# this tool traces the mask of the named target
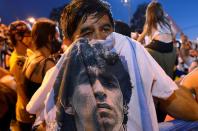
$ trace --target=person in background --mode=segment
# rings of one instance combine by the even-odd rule
[[[188,73],[189,73],[195,69],[197,66],[198,68],[198,60],[194,60],[191,64],[189,68],[188,69]]]
[[[53,67],[47,71],[41,85],[31,98],[31,99],[28,103],[26,107],[26,109],[29,113],[34,114],[36,114],[40,119],[36,121],[40,121],[39,122],[35,122],[34,126],[38,126],[41,121],[43,122],[41,123],[45,123],[45,125],[41,125],[47,129],[45,130],[53,130],[50,126],[54,127],[53,126],[53,124],[55,117],[52,121],[52,116],[50,116],[50,119],[45,119],[43,113],[44,115],[45,101],[48,97],[50,91],[52,87],[53,86],[49,85],[48,84],[54,80],[50,78],[51,71],[52,72],[53,72],[55,68]],[[61,49],[63,52],[67,52],[71,44],[71,41],[67,39],[63,38],[62,45],[61,44]],[[56,36],[59,36],[58,33],[57,31]],[[57,38],[57,40],[60,40],[60,38]],[[40,128],[41,126],[37,127]],[[47,84],[47,86],[45,86],[46,84]],[[54,112],[53,116],[55,114]],[[49,83],[47,82],[50,81]],[[43,93],[44,92],[46,93]]]
[[[61,48],[61,44],[59,31],[55,22],[46,18],[38,18],[32,27],[32,38],[33,50],[33,54],[27,58],[23,68],[23,72],[24,76],[22,83],[23,87],[24,99],[25,103],[24,104],[24,108],[26,108],[27,103],[28,103],[32,96],[40,86],[47,71],[54,66],[57,62],[60,56],[59,52]],[[43,121],[39,120],[38,116],[34,124],[34,130],[36,130],[40,128],[43,128]]]
[[[174,35],[173,30],[169,21],[165,14],[161,4],[157,2],[152,2],[147,6],[146,15],[146,21],[144,25],[144,29],[138,40],[140,42],[147,36],[149,37],[151,42],[147,45],[145,47],[147,50],[151,55],[157,62],[159,64],[169,77],[174,78],[174,73],[175,63],[177,58],[177,54],[176,49],[174,46],[175,33]],[[160,122],[164,121],[166,114],[160,107],[157,108],[158,120]]]
[[[23,101],[23,94],[21,94],[23,91],[22,86],[20,85],[22,73],[23,66],[27,57],[27,49],[30,48],[31,48],[31,26],[27,23],[24,21],[13,21],[9,26],[9,33],[12,45],[14,46],[14,50],[11,55],[10,60],[10,72],[14,77],[16,82],[17,88],[16,86],[17,95],[16,112],[17,128],[20,128],[17,130],[30,130],[31,128],[31,123],[34,121],[30,114],[26,113],[25,110],[25,105]]]
[[[12,120],[16,120],[15,110],[17,98],[16,91],[16,82],[14,78],[10,73],[9,71],[1,67],[0,68],[0,108],[1,106],[0,111],[0,131],[6,131],[10,130],[11,122]]]
[[[173,75],[176,58],[176,49],[173,44],[175,37],[175,35],[169,21],[164,12],[161,4],[157,2],[152,2],[147,6],[146,15],[146,21],[144,25],[144,29],[142,33],[138,39],[139,42],[142,42],[146,35],[149,36],[149,37],[151,41],[147,46],[145,46],[148,51],[152,56],[158,63],[167,74],[168,75],[172,78],[173,78]]]
[[[192,42],[189,40],[188,39],[186,35],[183,35],[185,36],[181,36],[185,38],[181,38],[182,42],[182,44],[180,50],[180,56],[184,65],[184,66],[187,70],[188,68],[191,64],[193,62],[193,58],[190,54],[190,50],[192,50]]]
[[[9,60],[11,53],[13,49],[11,45],[11,43],[9,37],[9,30],[8,26],[4,25],[5,24],[0,23],[0,67],[4,67],[2,68],[9,70]]]
[[[179,50],[179,55],[178,60],[177,71],[179,75],[177,76],[182,77],[183,77],[183,76],[188,74],[191,70],[195,68],[197,64],[197,53],[196,44],[193,44],[184,33],[182,33],[180,34],[181,44],[181,48]]]
[[[191,48],[191,44],[190,46],[191,42],[190,44],[188,37],[183,33],[181,33],[180,36],[181,43],[180,52],[180,56],[183,63],[185,64],[187,64],[187,59],[188,59],[189,55],[189,51]],[[186,65],[186,69],[187,67],[187,65]]]
[[[6,81],[6,84],[4,80],[3,82],[1,78],[0,81],[0,124],[1,122],[0,127],[0,131],[8,131],[10,130],[10,126],[11,120],[15,119],[15,107],[17,98],[16,93],[16,91],[12,89],[12,88]],[[12,82],[14,81],[10,81],[8,82]]]
[[[23,57],[26,57],[27,49],[30,48],[31,48],[31,27],[27,22],[23,21],[13,21],[9,26],[9,31],[11,42],[14,47],[14,50],[11,55],[10,60],[10,72],[13,74],[15,74],[17,69],[15,68],[16,63],[22,67],[25,58]],[[18,59],[20,56],[21,61],[18,61]]]
[[[196,57],[198,57],[198,50],[196,49],[191,49],[193,50],[189,50],[191,51],[189,52],[191,56]]]

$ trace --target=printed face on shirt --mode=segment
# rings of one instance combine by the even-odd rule
[[[73,41],[81,37],[85,37],[89,39],[89,40],[96,39],[104,40],[109,34],[113,32],[113,25],[112,25],[108,16],[109,15],[104,15],[104,16],[97,18],[99,17],[94,16],[94,14],[93,14],[89,16],[88,16],[85,22],[81,21],[78,26],[76,31],[74,32],[73,37]]]
[[[93,74],[95,75],[91,75],[91,79],[89,80],[87,78],[85,73],[82,73],[79,77],[79,83],[74,90],[74,92],[72,98],[72,105],[73,109],[75,112],[75,117],[76,125],[77,129],[81,129],[85,128],[85,130],[113,131],[122,128],[123,118],[124,120],[123,109],[123,96],[121,91],[117,80],[113,76],[109,75],[106,73],[99,73],[98,69],[97,68]],[[92,84],[90,84],[90,81],[91,81]]]

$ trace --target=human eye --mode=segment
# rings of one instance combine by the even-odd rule
[[[93,34],[91,33],[93,32],[89,31],[84,33],[80,36],[85,37],[89,37]]]
[[[106,33],[107,33],[111,32],[112,28],[111,25],[107,24],[103,26],[102,31]]]
[[[107,88],[110,89],[114,89],[115,87],[115,86],[112,82],[106,81],[101,83],[103,84],[102,85]]]
[[[83,37],[88,37],[92,35],[93,34],[92,30],[88,28],[85,28],[81,30],[81,32],[80,36]]]
[[[105,87],[109,89],[113,89],[117,87],[115,83],[112,79],[102,79],[100,80],[102,85]]]

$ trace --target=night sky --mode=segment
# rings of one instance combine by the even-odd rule
[[[52,8],[61,6],[62,5],[68,1],[70,0],[0,0],[0,17],[2,18],[2,22],[8,24],[13,21],[17,19],[25,19],[29,17],[30,16],[37,17],[35,18],[42,17],[47,17],[49,16],[49,12],[53,9]]]
[[[2,23],[8,24],[13,21],[17,19],[25,19],[31,16],[38,18],[39,17],[48,17],[50,12],[53,8],[61,6],[66,3],[70,1],[71,0],[0,0],[0,16],[2,20]],[[174,20],[178,25],[184,32],[188,36],[192,39],[196,39],[198,36],[198,0],[159,0],[159,1],[163,6],[165,10]],[[129,11],[126,6],[124,6],[121,2],[121,0],[107,0],[112,6],[112,10],[114,18],[117,19],[122,20],[128,23],[129,21],[129,17],[130,15],[131,17],[134,12],[138,4],[145,2],[150,2],[150,0],[131,0],[131,8],[130,12],[131,14],[129,15]]]

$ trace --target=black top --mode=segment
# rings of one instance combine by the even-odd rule
[[[42,79],[44,78],[45,74],[45,70],[47,61],[51,61],[55,63],[55,60],[53,58],[49,57],[47,58],[41,59],[37,64],[35,67],[35,68],[32,72],[29,78],[28,78],[25,76],[23,83],[24,83],[25,89],[25,94],[26,94],[28,99],[32,99],[31,98],[38,88],[41,86],[42,82],[41,83],[33,82],[31,79],[34,72],[37,71],[40,64],[42,61],[44,64],[42,70]],[[30,64],[27,64],[25,68],[24,66],[24,72],[25,72],[27,68]],[[34,58],[37,59],[42,56],[38,56]]]

